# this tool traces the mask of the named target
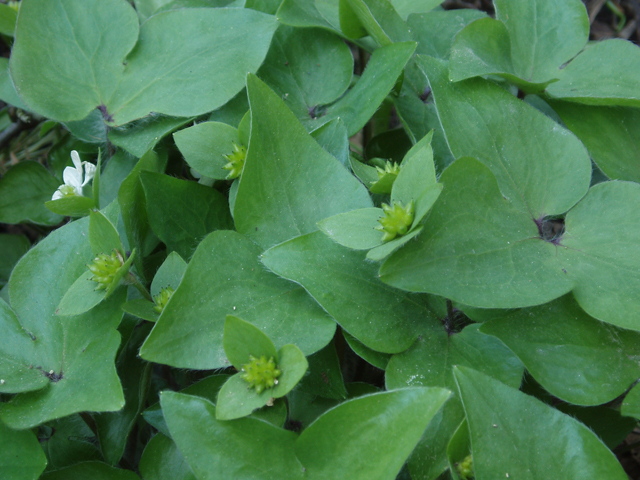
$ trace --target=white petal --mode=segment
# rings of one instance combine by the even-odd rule
[[[71,155],[72,161],[75,166],[76,169],[81,175],[82,171],[82,163],[78,153],[76,150],[72,150],[74,151],[71,151]]]
[[[63,172],[63,179],[65,184],[73,187],[77,190],[81,189],[82,185],[82,173],[76,169],[72,167],[66,167]]]
[[[83,182],[82,183],[83,186],[87,184],[94,176],[95,175],[96,167],[95,165],[89,162],[83,162],[83,164],[85,171],[85,178]]]
[[[59,189],[55,191],[52,197],[52,200],[56,200],[62,198],[63,198],[63,194],[61,193],[60,189]]]

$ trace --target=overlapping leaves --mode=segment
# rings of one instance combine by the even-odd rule
[[[598,319],[627,328],[639,329],[638,296],[640,285],[638,246],[640,218],[632,205],[640,201],[640,185],[628,182],[609,182],[593,187],[585,197],[566,214],[563,234],[551,239],[545,232],[547,216],[561,214],[574,205],[586,193],[590,174],[589,162],[583,147],[570,133],[499,88],[483,80],[470,80],[452,85],[446,79],[446,67],[437,61],[423,56],[423,67],[428,73],[439,115],[453,153],[457,156],[473,156],[481,160],[460,159],[445,171],[440,180],[445,187],[419,239],[391,257],[381,268],[382,280],[404,289],[434,293],[474,306],[506,308],[527,306],[545,303],[572,290],[581,307]]]
[[[182,9],[163,12],[153,16],[139,27],[136,12],[128,3],[120,0],[64,0],[52,2],[45,0],[29,0],[22,4],[16,32],[16,41],[10,62],[11,74],[18,93],[29,107],[41,114],[60,121],[82,120],[95,108],[100,108],[106,121],[120,125],[154,112],[180,117],[202,114],[223,105],[242,89],[246,72],[256,72],[265,56],[277,24],[275,18],[249,9]]]

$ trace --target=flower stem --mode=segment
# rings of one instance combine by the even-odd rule
[[[136,275],[131,272],[129,272],[127,280],[129,284],[133,285],[143,296],[146,299],[152,302],[154,302],[153,298],[147,290],[140,282]]]

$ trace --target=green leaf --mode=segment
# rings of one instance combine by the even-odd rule
[[[150,116],[139,121],[133,124],[129,124],[120,128],[110,130],[108,135],[110,142],[137,157],[141,157],[149,150],[155,147],[157,143],[172,132],[193,120],[194,117],[188,118],[178,117]]]
[[[150,226],[146,205],[146,198],[141,179],[141,171],[163,172],[167,161],[166,155],[160,156],[150,151],[141,157],[133,169],[122,182],[118,191],[118,203],[121,208],[122,217],[127,237],[130,247],[134,247],[139,253],[135,264],[138,274],[144,278],[143,258],[157,243]]]
[[[305,121],[306,129],[313,130],[337,117],[341,118],[347,127],[348,135],[353,136],[367,123],[395,85],[405,66],[413,54],[416,46],[415,42],[403,42],[393,44],[377,49],[372,55],[362,75],[354,87],[338,100],[327,108],[323,116]]]
[[[284,0],[281,5],[276,14],[277,18],[282,24],[298,27],[318,27],[326,29],[338,34],[343,35],[339,27],[338,4],[338,0],[315,1],[315,2],[304,0]]]
[[[85,480],[89,478],[93,480],[140,480],[138,476],[133,471],[114,468],[104,463],[98,462],[84,462],[60,470],[49,472],[40,477],[41,480]]]
[[[640,126],[640,109],[628,107],[596,106],[577,104],[579,103],[554,101],[551,105],[567,126],[586,146],[592,159],[607,176],[612,179],[626,180],[640,182]]]
[[[117,198],[119,189],[122,182],[129,174],[139,160],[122,150],[118,150],[108,161],[101,174],[100,205],[108,205]]]
[[[91,280],[94,275],[92,272],[87,270],[71,285],[61,300],[56,310],[56,315],[63,316],[72,316],[82,314],[92,309],[106,298],[107,289],[98,289],[99,284]]]
[[[51,200],[53,194],[60,185],[59,181],[48,172],[43,166],[36,162],[26,161],[18,164],[11,168],[0,180],[0,222],[10,224],[29,222],[41,225],[56,225],[62,221],[62,217],[45,208],[45,203]]]
[[[17,93],[9,72],[9,59],[4,57],[0,59],[0,99],[9,104],[26,111],[29,110]]]
[[[265,389],[259,394],[242,378],[242,374],[238,373],[230,378],[221,388],[216,401],[216,419],[225,421],[232,420],[248,416],[255,410],[266,405],[268,401],[272,398],[272,389]]]
[[[222,167],[229,162],[225,155],[233,153],[233,145],[242,145],[236,128],[225,123],[213,122],[203,122],[172,134],[177,146],[188,164],[201,175],[216,179],[225,179],[230,172]]]
[[[86,117],[94,108],[100,107],[106,121],[121,125],[153,112],[178,117],[188,117],[208,112],[224,104],[242,89],[247,71],[255,73],[264,58],[276,26],[275,18],[247,9],[177,9],[153,15],[139,27],[135,11],[128,5],[117,0],[99,1],[70,0],[62,4],[36,0],[22,9],[16,30],[16,39],[10,64],[13,78],[19,93],[32,108],[47,117],[61,121],[79,120]],[[164,41],[168,38],[172,39],[170,46]]]
[[[5,340],[0,347],[0,392],[24,392],[41,389],[48,383],[48,379],[38,369],[33,369],[29,361],[37,355],[37,349],[33,335],[26,331],[11,308],[4,301],[0,299],[0,315],[1,321],[0,325],[2,336]]]
[[[157,271],[151,284],[150,292],[152,296],[158,295],[163,288],[170,287],[175,291],[178,287],[183,277],[187,267],[187,263],[181,258],[179,254],[175,252],[171,252]]]
[[[117,250],[122,256],[125,253],[117,231],[113,225],[102,213],[93,211],[90,215],[89,228],[89,241],[91,246],[92,252],[96,256],[103,253],[110,254],[113,250]]]
[[[358,250],[368,250],[382,244],[382,233],[375,228],[380,226],[379,219],[385,215],[381,208],[364,208],[336,215],[319,221],[317,225],[320,230],[334,241],[348,248]]]
[[[640,200],[640,185],[632,182],[604,182],[593,187],[582,201],[566,214],[565,231],[561,243],[564,248],[557,252],[569,278],[575,282],[573,293],[580,306],[591,316],[620,327],[640,330],[640,257],[640,211],[634,207]]]
[[[629,392],[625,397],[623,403],[621,407],[621,414],[626,416],[635,417],[636,419],[640,419],[640,388],[637,383]]]
[[[419,386],[439,387],[453,389],[455,385],[452,369],[454,365],[472,366],[514,388],[519,387],[522,379],[523,366],[519,359],[499,340],[479,332],[479,324],[467,326],[461,333],[449,335],[442,327],[425,330],[417,342],[406,352],[392,356],[385,373],[386,388],[391,389]]]
[[[85,118],[92,110],[109,100],[115,91],[124,69],[122,62],[135,44],[138,34],[138,18],[131,6],[116,0],[107,0],[52,2],[44,0],[35,0],[25,4],[16,27],[16,38],[10,62],[11,74],[19,94],[30,107],[44,116],[60,121],[80,120]]]
[[[140,472],[145,480],[197,480],[175,443],[165,435],[158,433],[147,444],[141,457],[139,466]]]
[[[232,375],[222,374],[209,376],[194,384],[180,391],[180,393],[202,397],[214,403],[215,402],[221,388],[224,384]],[[146,422],[155,428],[161,433],[169,437],[170,434],[164,418],[160,403],[156,402],[144,411],[142,415]]]
[[[637,46],[627,41],[620,39],[613,39],[591,44],[562,70],[559,75],[560,80],[547,88],[546,93],[553,98],[559,98],[589,105],[616,105],[636,107],[640,106],[640,93],[638,89],[636,80],[640,74],[640,52]],[[596,76],[593,72],[600,72]]]
[[[313,131],[311,135],[320,145],[324,149],[331,154],[345,166],[349,166],[349,153],[350,153],[348,136],[345,124],[340,118],[336,118]]]
[[[18,261],[31,247],[31,243],[27,237],[23,235],[4,234],[0,234],[0,286],[3,286],[8,280],[14,266]]]
[[[162,409],[172,437],[196,476],[202,480],[216,480],[220,478],[237,478],[263,480],[303,479],[303,469],[296,457],[293,448],[297,437],[295,433],[281,429],[262,421],[252,418],[243,418],[231,421],[218,421],[215,417],[215,406],[207,399],[166,391],[161,394]]]
[[[175,251],[183,257],[189,259],[192,255],[201,239],[214,230],[227,229],[234,227],[226,198],[217,191],[194,182],[179,180],[163,174],[150,172],[142,172],[140,178],[145,192],[149,222],[155,233],[167,246],[170,251]]]
[[[277,362],[277,351],[275,346],[266,334],[252,324],[232,315],[227,315],[224,326],[223,343],[226,356],[229,361],[237,370],[241,370],[244,364],[250,363],[250,356],[258,358],[263,355],[268,358],[273,357]]]
[[[217,398],[216,411],[216,419],[221,420],[232,420],[249,415],[256,409],[268,404],[273,399],[285,396],[294,388],[306,372],[308,365],[303,353],[294,345],[284,345],[278,352],[276,358],[277,366],[281,373],[277,380],[279,382],[272,388],[268,388],[259,393],[250,387],[249,383],[242,377],[242,373],[235,374],[223,385]]]
[[[397,353],[407,349],[417,337],[425,322],[437,322],[425,305],[425,297],[409,295],[405,292],[389,287],[377,280],[376,265],[365,261],[363,252],[350,250],[338,245],[321,233],[317,232],[299,237],[272,248],[262,255],[262,262],[275,273],[302,285],[319,304],[348,332],[368,347],[383,353]]]
[[[456,480],[467,480],[467,478],[473,478],[468,476],[464,477],[461,475],[457,468],[467,457],[471,453],[471,448],[469,436],[469,431],[467,422],[465,419],[459,426],[454,433],[447,447],[447,456],[449,463],[450,475]]]
[[[476,158],[490,168],[497,180],[503,195],[515,206],[536,219],[564,213],[583,197],[588,189],[591,173],[591,164],[587,153],[580,141],[552,120],[491,82],[479,79],[452,84],[447,77],[446,65],[442,62],[428,57],[419,56],[418,65],[428,76],[435,100],[437,111],[453,155],[457,158],[468,156]]]
[[[496,20],[489,18],[478,20],[469,25],[456,36],[451,52],[451,81],[459,81],[471,77],[497,73],[527,90],[542,90],[551,81],[561,76],[560,67],[580,52],[588,41],[589,21],[585,6],[580,0],[572,0],[559,4],[551,0],[536,0],[528,2],[515,2],[508,0],[495,0]]]
[[[148,300],[143,298],[137,298],[126,302],[122,306],[123,311],[138,318],[152,322],[157,322],[159,315],[154,309],[156,305]]]
[[[66,416],[79,411],[112,411],[121,409],[124,402],[122,390],[115,370],[114,359],[120,340],[116,328],[122,317],[120,306],[127,290],[122,289],[88,313],[73,317],[56,316],[55,311],[63,296],[72,284],[86,269],[85,264],[92,258],[88,237],[88,218],[69,224],[53,232],[27,253],[14,269],[9,285],[11,305],[22,327],[34,341],[33,354],[24,359],[26,367],[30,365],[48,380],[41,390],[18,394],[0,408],[0,419],[13,428],[29,428],[49,420]],[[20,387],[12,390],[7,382],[5,391],[21,391]],[[37,294],[38,302],[32,301]]]
[[[47,460],[43,452],[37,437],[32,431],[26,430],[12,430],[0,421],[0,464],[2,464],[3,479],[8,480],[15,480],[34,479],[38,478],[45,468],[47,464]]]
[[[377,352],[367,347],[347,332],[343,331],[342,333],[350,348],[361,358],[372,365],[382,370],[385,370],[392,355]]]
[[[148,360],[186,368],[209,369],[227,366],[223,345],[223,327],[227,313],[237,315],[264,331],[277,347],[290,343],[297,344],[307,356],[325,346],[335,333],[335,324],[317,304],[298,286],[277,277],[265,270],[259,259],[262,249],[239,233],[218,231],[209,235],[201,242],[189,264],[180,284],[141,350],[141,356]]]
[[[101,460],[102,456],[95,443],[96,435],[88,426],[78,413],[45,423],[39,427],[39,436],[40,444],[48,459],[47,470],[57,470],[80,462]]]
[[[0,33],[8,36],[13,37],[17,18],[17,10],[7,5],[0,5]]]
[[[283,99],[285,103],[300,121],[318,116],[319,107],[329,104],[337,100],[348,89],[353,73],[353,58],[348,46],[337,36],[323,29],[303,29],[281,26],[275,34],[268,54],[257,75]]]
[[[112,465],[118,464],[123,456],[129,436],[137,421],[139,414],[145,405],[151,370],[152,365],[138,358],[138,349],[150,330],[149,324],[134,329],[124,348],[120,351],[117,361],[117,368],[125,396],[125,403],[124,408],[116,412],[102,413],[94,416],[101,451],[106,461]]]
[[[296,236],[316,230],[316,222],[331,215],[358,208],[371,206],[371,201],[366,190],[335,158],[320,147],[299,123],[281,99],[255,76],[249,76],[247,82],[252,115],[251,139],[243,174],[240,183],[234,209],[234,217],[237,231],[247,235],[264,248],[280,243]],[[284,174],[287,179],[285,183],[282,179]]]
[[[443,405],[425,431],[422,437],[409,458],[407,464],[413,480],[437,480],[449,467],[448,449],[452,438],[458,430],[465,417],[461,401],[456,395]]]
[[[419,13],[423,13],[428,12],[440,5],[443,2],[440,0],[390,0],[400,17],[406,21],[409,15]]]
[[[320,351],[308,357],[309,369],[309,373],[305,375],[298,385],[297,390],[310,394],[320,396],[324,398],[336,399],[340,400],[346,398],[347,393],[344,383],[339,359],[337,355],[335,344],[331,342]]]
[[[443,193],[433,209],[421,235],[389,258],[380,268],[380,278],[386,283],[411,291],[424,291],[449,298],[464,304],[488,308],[511,308],[545,303],[572,290],[573,284],[557,263],[557,246],[541,239],[536,225],[528,215],[522,213],[501,195],[495,178],[485,166],[473,159],[460,159],[450,166],[439,179],[444,186]]]
[[[45,207],[55,214],[73,217],[80,217],[87,216],[96,207],[93,199],[89,197],[79,196],[72,196],[50,201],[46,201],[44,204]]]
[[[403,84],[399,95],[395,100],[395,105],[399,118],[412,141],[416,142],[434,129],[434,135],[432,145],[437,172],[440,173],[456,159],[452,154],[436,111],[436,107],[427,78],[417,64],[417,58],[415,55],[405,67]]]
[[[484,324],[480,331],[498,337],[520,358],[529,373],[552,395],[568,402],[579,405],[599,405],[610,401],[623,393],[638,378],[637,365],[632,359],[640,355],[640,333],[623,330],[600,322],[585,314],[571,297],[564,297],[546,305],[517,311],[507,316]]]
[[[296,456],[305,467],[309,479],[348,478],[356,480],[373,479],[394,479],[429,423],[442,405],[448,399],[450,392],[440,388],[411,388],[369,395],[348,401],[325,413],[302,433],[295,445]]]
[[[453,41],[456,36],[465,26],[478,19],[486,17],[486,13],[473,9],[457,9],[459,10],[433,11],[426,14],[411,14],[407,19],[407,23],[411,30],[413,37],[418,43],[416,53],[442,59],[448,59]],[[416,0],[416,2],[422,4],[423,0]],[[396,9],[401,13],[397,4]],[[395,5],[398,0],[394,0]]]
[[[637,424],[636,419],[622,416],[618,410],[606,406],[584,407],[569,404],[565,403],[561,403],[555,407],[560,411],[579,421],[590,429],[608,448],[612,450],[622,443],[629,434],[633,431]]]
[[[503,384],[483,374],[466,367],[455,367],[455,376],[468,420],[474,461],[475,474],[477,478],[504,478],[508,474],[510,478],[526,479],[553,478],[560,471],[567,480],[626,479],[626,475],[613,454],[590,430],[572,418],[555,410],[536,399]]]
[[[499,194],[494,178],[485,167],[470,159],[460,159],[445,171],[440,179],[445,186],[442,198],[435,206],[420,237],[387,260],[380,270],[382,280],[395,286],[412,291],[420,291],[441,295],[467,305],[485,308],[512,308],[538,305],[557,298],[571,290],[581,307],[592,317],[625,328],[640,329],[638,318],[640,278],[632,265],[640,264],[637,254],[640,225],[640,214],[630,206],[640,201],[640,185],[630,182],[606,182],[593,187],[582,201],[566,214],[565,232],[556,242],[544,241],[535,223],[525,213],[520,213]]]
[[[396,42],[410,41],[412,39],[409,28],[388,0],[340,0],[340,22],[343,32],[352,38],[360,38],[368,33],[381,48]],[[348,11],[348,23],[343,23],[343,15]],[[359,29],[355,21],[359,21],[361,26]],[[364,28],[365,32],[361,32],[360,28]],[[349,28],[345,29],[348,24]]]

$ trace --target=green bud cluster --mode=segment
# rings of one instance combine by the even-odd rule
[[[271,388],[278,384],[277,378],[281,375],[281,371],[278,370],[273,357],[267,359],[265,355],[262,355],[259,359],[250,355],[250,361],[248,364],[242,365],[242,378],[249,383],[250,388],[255,388],[256,393],[260,394],[264,390]]]
[[[390,174],[397,176],[400,171],[400,165],[394,162],[387,160],[385,164],[384,168],[376,166],[376,170],[378,174],[379,180],[383,178],[385,175]]]
[[[155,306],[154,307],[154,311],[159,314],[161,314],[164,308],[174,292],[173,288],[169,287],[163,287],[157,296],[154,297]]]
[[[222,167],[225,169],[230,171],[226,178],[229,179],[235,179],[241,175],[244,167],[246,156],[246,148],[233,143],[233,152],[223,156],[228,160],[227,164]]]
[[[386,242],[391,240],[398,236],[406,235],[413,222],[414,218],[414,204],[413,200],[404,208],[400,202],[393,202],[393,207],[382,203],[382,208],[385,215],[377,221],[381,224],[375,228],[384,233],[382,241]]]
[[[87,268],[95,275],[89,279],[99,284],[96,290],[100,290],[109,288],[113,282],[115,276],[118,271],[124,264],[124,260],[121,254],[115,249],[112,254],[108,255],[104,253],[99,254]]]
[[[469,480],[474,477],[473,456],[470,454],[465,457],[463,461],[457,464],[456,468],[462,480]]]

